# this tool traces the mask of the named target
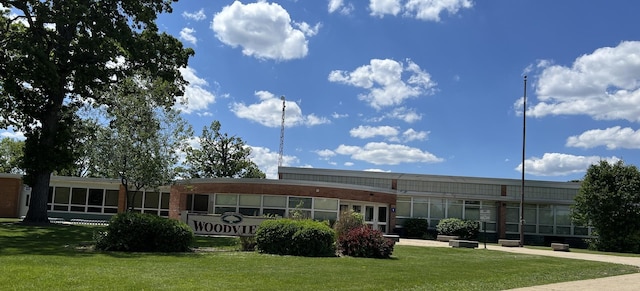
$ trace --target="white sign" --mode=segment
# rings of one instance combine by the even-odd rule
[[[255,232],[258,226],[265,220],[270,218],[262,217],[245,217],[239,213],[225,213],[221,215],[201,214],[182,212],[181,215],[181,220],[187,224],[194,232],[194,234],[207,235],[218,235],[241,236],[255,236]]]
[[[480,221],[483,222],[491,221],[491,210],[480,209]]]

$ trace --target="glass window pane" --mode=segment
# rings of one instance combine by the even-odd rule
[[[526,205],[525,203],[524,208],[524,214],[525,224],[535,225],[537,222],[536,216],[537,212],[537,206],[535,205]]]
[[[157,192],[145,192],[144,201],[144,207],[147,208],[158,208],[159,202],[159,193]]]
[[[117,190],[106,190],[105,197],[105,201],[104,205],[107,206],[118,206],[118,201],[119,191]]]
[[[426,201],[422,200],[414,199],[413,208],[413,217],[416,218],[427,218],[428,216],[428,206],[429,208],[428,200]]]
[[[559,226],[557,227],[556,228],[556,234],[561,235],[569,235],[571,231],[571,227]]]
[[[378,207],[378,222],[387,222],[387,207]]]
[[[239,195],[239,205],[242,206],[253,206],[260,207],[261,203],[261,195],[249,195],[245,194],[243,195]]]
[[[431,218],[444,218],[444,211],[446,203],[446,199],[433,199],[431,200],[430,209],[430,214]],[[433,225],[438,225],[436,224],[430,224]],[[440,220],[435,220],[438,221]]]
[[[553,217],[553,209],[551,205],[539,205],[539,224],[542,225],[553,225],[554,220]],[[553,233],[551,232],[544,232],[547,233]],[[541,232],[542,234],[542,229]]]
[[[584,227],[575,227],[574,230],[574,235],[579,235],[584,236],[588,235],[588,228]]]
[[[70,211],[75,212],[85,212],[85,206],[71,206]]]
[[[519,208],[508,207],[506,210],[506,222],[509,223],[514,223],[518,224],[520,219],[519,218],[520,214],[519,213]]]
[[[169,209],[170,195],[170,193],[162,193],[161,196],[162,200],[161,201],[161,209]]]
[[[208,205],[209,195],[196,194],[194,195],[193,196],[193,211],[197,211],[204,212],[208,211]]]
[[[525,224],[524,227],[524,232],[527,233],[536,233],[536,225]]]
[[[458,200],[450,200],[448,204],[448,208],[447,217],[450,218],[462,218],[462,201]]]
[[[102,206],[103,198],[103,194],[104,190],[102,189],[89,189],[89,195],[88,204],[91,205]]]
[[[337,212],[319,211],[315,211],[314,214],[314,218],[315,220],[326,221],[324,220],[332,221],[336,221],[337,219]]]
[[[87,189],[85,188],[73,188],[72,191],[71,204],[86,205],[87,201],[86,202],[87,194]]]
[[[569,226],[571,225],[571,220],[569,206],[561,206],[557,205],[555,206],[556,220],[556,225]]]
[[[506,232],[519,232],[518,224],[507,224],[506,227]]]
[[[365,206],[365,213],[364,217],[365,221],[373,221],[374,213],[374,207],[372,206]]]
[[[294,197],[289,197],[289,208],[294,208],[311,209],[312,203],[312,198]]]
[[[544,234],[553,234],[553,226],[544,226],[540,225],[539,228],[539,233]]]
[[[269,209],[265,208],[267,209],[263,209],[263,215],[268,216],[273,216],[284,217],[285,215],[285,210],[283,209]]]
[[[472,220],[480,220],[480,209],[478,208],[466,208],[465,211],[465,219]]]
[[[237,205],[237,194],[216,194],[215,203],[217,205]]]
[[[215,209],[214,213],[217,214],[223,214],[227,212],[236,212],[236,207],[215,207]]]
[[[263,195],[263,205],[266,207],[286,207],[286,196],[269,196],[265,195],[264,197]]]
[[[239,209],[239,213],[246,216],[259,216],[260,214],[260,209],[258,208],[244,207],[240,207]]]
[[[329,210],[337,210],[338,206],[338,199],[328,198],[315,198],[314,205],[314,209]]]
[[[400,216],[409,217],[411,216],[411,212],[410,205],[411,205],[409,201],[397,201],[396,208],[396,216]]]
[[[54,203],[63,204],[69,204],[70,194],[70,188],[66,187],[56,187],[55,190],[55,196]]]
[[[136,191],[131,193],[132,196],[133,194],[134,203],[133,203],[135,208],[142,208],[143,192],[139,191]]]

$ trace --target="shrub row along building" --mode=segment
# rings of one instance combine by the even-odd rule
[[[403,221],[409,218],[425,218],[433,229],[441,219],[454,217],[479,221],[481,211],[490,216],[485,224],[488,238],[519,238],[521,180],[412,174],[284,167],[279,167],[279,180],[259,179],[230,179],[226,178],[185,180],[159,189],[139,192],[135,195],[134,210],[176,219],[184,212],[218,214],[233,212],[248,216],[276,215],[285,217],[293,210],[301,211],[305,216],[320,220],[336,220],[340,212],[349,209],[362,213],[367,224],[386,233],[402,233]],[[570,216],[570,206],[580,187],[579,183],[569,182],[529,181],[525,183],[524,227],[525,239],[528,243],[547,243],[551,241],[576,241],[591,235],[591,228],[573,225]],[[49,216],[64,219],[107,219],[114,214],[126,210],[126,195],[118,180],[53,176],[51,180],[48,204]],[[21,184],[20,175],[0,174],[0,217],[23,217],[28,209],[30,187]]]

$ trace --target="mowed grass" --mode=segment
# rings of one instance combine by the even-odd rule
[[[42,227],[26,226],[5,221],[0,223],[0,289],[5,290],[241,290],[496,290],[625,274],[638,272],[637,267],[539,256],[522,255],[481,249],[463,249],[396,246],[392,259],[386,260],[343,257],[327,258],[312,258],[269,255],[238,251],[237,240],[232,238],[198,238],[196,245],[209,251],[177,254],[163,254],[95,252],[90,247],[93,232],[98,227],[57,225]]]

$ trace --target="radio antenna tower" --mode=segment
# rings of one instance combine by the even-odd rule
[[[279,148],[278,163],[278,167],[282,167],[283,157],[284,140],[285,122],[285,97],[281,95],[282,105],[282,117],[281,122],[280,143]]]

